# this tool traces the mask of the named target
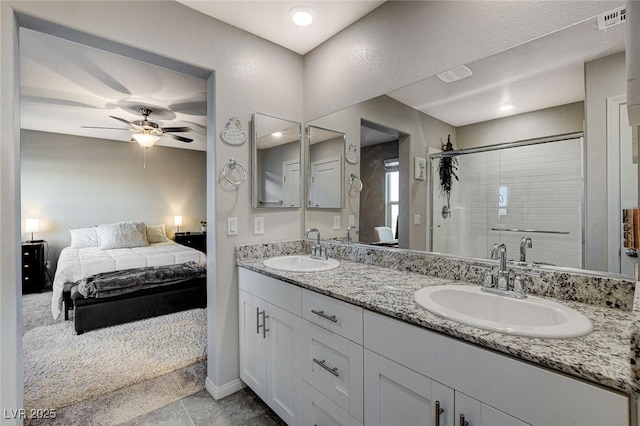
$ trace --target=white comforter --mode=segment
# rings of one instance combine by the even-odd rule
[[[62,310],[62,295],[64,283],[71,282],[99,273],[143,267],[179,264],[195,260],[200,266],[205,266],[206,260],[206,254],[171,241],[162,243],[156,243],[146,247],[127,248],[123,249],[102,250],[96,247],[76,249],[67,246],[61,251],[53,284],[53,293],[51,305],[51,309],[54,319],[58,319]]]

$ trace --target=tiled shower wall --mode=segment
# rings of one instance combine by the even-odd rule
[[[506,243],[508,259],[519,260],[520,239],[525,235],[533,240],[533,248],[527,249],[527,262],[542,262],[577,268],[583,268],[583,193],[582,138],[566,140],[495,150],[457,156],[459,181],[454,180],[451,197],[451,215],[445,219],[441,213],[442,207],[446,202],[440,191],[438,172],[439,159],[432,159],[434,172],[432,205],[433,211],[432,250],[436,252],[483,258],[489,258],[491,247],[494,243]],[[559,234],[546,232],[497,231],[493,228],[563,232]]]

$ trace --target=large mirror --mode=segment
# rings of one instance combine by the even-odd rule
[[[252,119],[253,125],[253,207],[258,208],[301,208],[301,124],[299,123],[255,112]]]
[[[488,257],[492,243],[507,243],[509,259],[519,261],[521,237],[532,237],[533,247],[527,247],[527,260],[554,263],[558,266],[632,275],[635,259],[628,259],[621,244],[622,208],[638,207],[637,166],[631,163],[630,131],[624,121],[626,114],[625,23],[600,32],[594,18],[439,76],[434,76],[375,98],[311,121],[308,125],[334,129],[345,134],[347,144],[356,143],[360,158],[356,165],[347,164],[346,176],[353,174],[362,177],[363,191],[356,196],[348,195],[345,207],[339,211],[344,221],[340,230],[332,228],[334,212],[306,214],[307,228],[311,225],[321,230],[323,237],[345,237],[348,218],[360,227],[360,243],[370,243],[374,223],[393,228],[399,248],[443,252],[460,256]],[[551,243],[542,244],[539,233],[511,232],[513,221],[501,214],[500,196],[508,195],[500,192],[509,173],[527,170],[534,182],[545,174],[550,162],[558,162],[558,172],[571,171],[578,216],[571,220],[561,205],[567,196],[555,190],[562,180],[546,185],[548,192],[537,206],[528,199],[509,198],[506,216],[522,208],[534,219],[536,210],[545,212],[547,223],[518,224],[517,231],[560,231],[546,234]],[[535,159],[527,154],[503,151],[497,160],[479,160],[470,165],[458,164],[460,181],[453,178],[449,220],[442,220],[443,200],[439,183],[431,175],[438,176],[440,163],[438,155],[450,139],[453,151],[506,147],[533,140],[559,139],[568,134],[575,136],[571,146],[565,145],[575,162],[556,149]],[[470,201],[480,195],[471,184],[483,178],[490,170],[497,173],[497,185],[490,207],[483,207],[482,218],[489,217],[482,235],[475,235],[470,228],[450,220],[463,210],[459,202],[468,203],[464,214],[472,220],[479,216]],[[557,256],[549,257],[547,251],[554,240],[564,243],[569,237],[578,254],[567,265]],[[454,228],[448,243],[433,249],[433,226]],[[384,167],[397,157],[397,200],[393,196],[388,181],[379,177],[394,170]],[[366,142],[372,126],[374,130],[385,129],[396,135],[373,143]],[[367,189],[374,189],[380,209],[369,208],[365,196]],[[470,253],[467,249],[477,238],[482,240],[483,251]],[[396,221],[383,218],[379,210],[395,211]],[[367,155],[367,146],[390,144],[371,149],[379,154],[374,160]],[[541,168],[534,172],[527,162],[539,162]],[[508,159],[512,153],[519,157],[519,163]],[[573,226],[549,226],[555,222]],[[374,213],[379,216],[374,220],[367,220]],[[427,174],[419,173],[426,164]]]
[[[340,132],[315,126],[307,126],[309,157],[308,169],[309,173],[308,177],[307,208],[316,208],[339,209],[344,208],[344,165],[345,143],[345,134]]]

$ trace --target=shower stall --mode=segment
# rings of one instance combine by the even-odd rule
[[[431,155],[431,251],[477,258],[489,258],[494,243],[506,243],[509,260],[520,261],[521,238],[532,238],[532,248],[526,248],[526,263],[549,264],[583,269],[584,261],[583,237],[584,211],[584,169],[583,138],[581,132],[573,134],[463,150],[447,151]],[[449,198],[441,189],[440,166],[447,157],[456,159],[454,174]]]

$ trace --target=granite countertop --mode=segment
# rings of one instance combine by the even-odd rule
[[[261,259],[237,260],[238,266],[261,273],[304,288],[383,314],[487,348],[558,371],[621,391],[640,393],[640,385],[632,376],[630,361],[630,341],[634,323],[639,317],[638,313],[563,300],[551,299],[579,311],[592,321],[594,331],[586,336],[567,339],[547,339],[513,336],[464,325],[437,316],[420,307],[414,300],[414,291],[428,286],[447,284],[468,284],[463,282],[344,260],[340,261],[340,266],[333,270],[316,273],[287,272],[274,270],[264,266]]]

